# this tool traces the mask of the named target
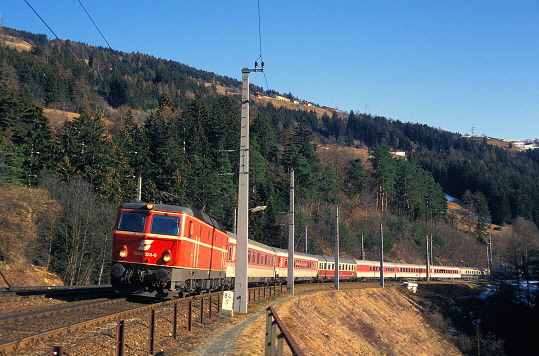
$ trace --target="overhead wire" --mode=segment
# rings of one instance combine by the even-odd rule
[[[259,59],[260,59],[262,63],[262,68],[263,66],[262,49],[262,45],[261,26],[261,17],[260,4],[260,0],[258,0],[258,24],[259,44]],[[270,89],[269,88],[267,80],[265,71],[263,71],[264,78],[266,85],[266,90]]]
[[[25,2],[38,17],[45,25],[51,32],[56,38],[68,51],[73,57],[74,59],[78,61],[79,60],[75,55],[67,46],[64,41],[61,40],[47,23],[39,14],[30,4],[27,0],[24,0]]]
[[[110,50],[111,49],[112,49],[109,43],[92,18],[80,0],[78,0],[78,1],[80,5],[83,9],[95,27],[100,34],[101,36],[107,44]]]
[[[78,2],[93,24],[103,39],[107,44],[109,49],[113,50],[111,46],[97,25],[93,19],[80,0],[78,0]],[[118,107],[118,103],[113,98],[109,97],[107,99],[112,101],[114,105],[117,105]],[[115,74],[117,69],[114,65],[114,72]]]

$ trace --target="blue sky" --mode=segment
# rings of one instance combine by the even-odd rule
[[[140,52],[175,61],[240,80],[242,67],[252,68],[260,53],[265,63],[265,74],[253,73],[250,77],[252,83],[345,111],[366,112],[407,122],[415,122],[454,132],[482,135],[511,139],[539,139],[539,1],[422,0],[396,1],[278,1],[260,0],[261,40],[259,39],[258,0],[198,1],[80,0],[113,49],[129,52]],[[60,38],[106,47],[106,43],[85,13],[78,0],[61,0],[49,1],[27,0]],[[0,5],[4,26],[54,37],[24,0],[4,0]]]

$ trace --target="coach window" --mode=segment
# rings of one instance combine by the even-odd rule
[[[179,218],[175,216],[163,215],[153,215],[151,225],[150,232],[159,234],[178,235],[179,231],[179,226],[180,222]]]
[[[257,257],[257,262],[255,263],[260,264],[260,252],[258,252]]]
[[[251,261],[251,250],[248,250],[248,263],[252,262]]]
[[[126,231],[139,232],[143,231],[146,219],[146,214],[142,213],[132,212],[122,212],[118,226],[118,230]]]

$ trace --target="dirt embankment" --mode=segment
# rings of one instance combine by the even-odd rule
[[[0,261],[0,288],[4,288],[14,286],[61,286],[63,283],[58,276],[47,271],[44,267],[34,266],[29,264],[23,265],[19,264],[9,265]]]
[[[458,349],[428,325],[415,303],[402,290],[391,288],[389,289],[370,289],[323,292],[308,296],[300,296],[275,307],[279,316],[284,322],[305,354],[312,355],[461,355]],[[263,343],[265,331],[264,327],[265,319],[261,317],[243,332],[234,354],[243,355],[255,355],[262,354],[264,347]],[[246,343],[240,342],[248,338],[252,342]]]

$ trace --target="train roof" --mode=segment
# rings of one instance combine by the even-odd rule
[[[335,262],[335,256],[330,256],[314,255],[313,257],[317,258],[320,262]],[[355,264],[356,262],[354,259],[341,257],[339,259],[339,263],[344,264],[342,263],[351,264]]]
[[[165,204],[153,204],[153,210],[157,211],[161,211],[179,213],[184,213],[192,215],[199,219],[216,228],[222,231],[226,231],[225,227],[218,221],[200,210],[190,206],[181,206]],[[124,203],[119,206],[119,208],[124,209],[145,209],[148,203],[144,202],[133,202],[129,203]]]

